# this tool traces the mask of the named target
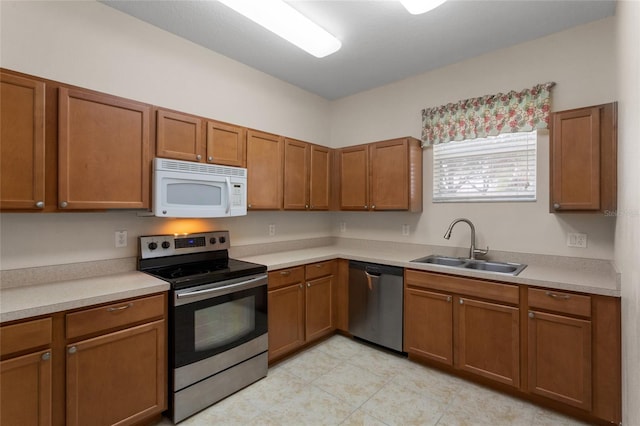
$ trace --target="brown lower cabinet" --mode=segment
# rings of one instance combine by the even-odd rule
[[[404,348],[411,358],[477,380],[574,416],[598,423],[619,423],[621,419],[621,365],[620,302],[619,298],[557,291],[407,269],[405,273]]]
[[[268,300],[269,312],[268,316],[269,332],[269,362],[276,360],[311,342],[329,334],[334,331],[334,299],[333,288],[335,284],[338,264],[335,260],[269,272],[269,283]]]
[[[3,326],[0,330],[2,334],[0,372],[0,424],[5,425],[33,426],[56,425],[129,425],[142,424],[157,416],[167,408],[166,294],[158,294],[74,311],[57,313],[45,318],[17,322]]]

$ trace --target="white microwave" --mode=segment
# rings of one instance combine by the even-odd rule
[[[153,167],[153,215],[160,217],[189,218],[212,218],[247,215],[247,168],[242,168],[158,158],[154,158]]]

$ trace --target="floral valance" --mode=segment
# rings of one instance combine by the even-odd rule
[[[437,107],[424,109],[422,113],[422,140],[424,146],[457,140],[472,139],[497,135],[501,133],[508,133],[529,131],[548,127],[550,106],[550,90],[556,83],[548,82],[519,92],[513,91],[464,100]]]

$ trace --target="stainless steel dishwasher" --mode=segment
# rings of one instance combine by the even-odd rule
[[[354,336],[402,353],[403,335],[403,268],[356,261],[350,261],[349,272],[349,332]]]

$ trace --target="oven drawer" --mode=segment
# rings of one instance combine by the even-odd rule
[[[305,274],[304,267],[300,266],[301,267],[290,268],[269,272],[268,279],[268,289],[270,290],[284,286],[293,284],[303,282],[305,278]]]
[[[322,277],[336,274],[337,260],[331,260],[329,261],[321,262],[310,264],[305,266],[306,279],[307,281]]]
[[[165,312],[165,296],[162,294],[131,300],[127,300],[95,308],[72,313],[66,315],[66,337],[70,339],[103,331],[130,325],[146,320],[150,320],[162,317]]]

